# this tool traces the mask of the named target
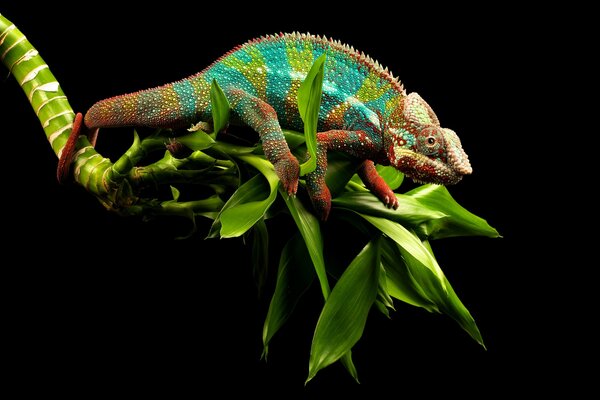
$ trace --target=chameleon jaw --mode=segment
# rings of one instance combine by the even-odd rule
[[[470,165],[466,165],[462,164],[454,166],[452,157],[449,157],[449,165],[438,160],[434,160],[427,156],[409,150],[396,147],[394,150],[394,159],[391,161],[393,166],[418,183],[431,183],[443,185],[452,185],[458,183],[464,175],[471,173]]]

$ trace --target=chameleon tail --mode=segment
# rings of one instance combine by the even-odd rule
[[[205,93],[202,93],[202,87],[198,83],[200,79],[185,79],[177,82],[150,89],[114,97],[97,102],[88,111],[85,116],[85,125],[89,128],[120,127],[129,126],[143,126],[153,128],[180,128],[190,125],[198,120],[200,108],[197,99],[208,99],[208,86]]]
[[[92,146],[95,146],[98,132],[97,128],[89,130],[83,125],[83,116],[81,113],[77,113],[73,122],[71,133],[60,155],[57,170],[57,181],[62,184],[66,182],[70,174],[71,165],[75,152],[77,139],[83,131],[87,131],[86,133]]]

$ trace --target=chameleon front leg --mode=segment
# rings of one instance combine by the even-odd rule
[[[299,164],[297,160],[290,151],[282,131],[275,111],[272,106],[257,97],[253,96],[242,90],[236,89],[225,89],[232,110],[242,122],[254,129],[260,136],[266,158],[274,165],[277,174],[286,192],[291,196],[295,195],[297,190],[299,174]]]
[[[370,160],[364,160],[357,171],[359,176],[368,189],[388,207],[395,209],[397,209],[399,205],[398,200],[392,190],[384,180],[377,172],[374,162]]]
[[[318,216],[323,220],[327,220],[331,207],[331,195],[325,181],[325,176],[327,168],[327,150],[334,150],[342,151],[360,159],[368,160],[376,155],[378,147],[364,131],[331,130],[317,134],[317,165],[315,171],[307,175],[306,181],[307,185],[307,189],[313,205]],[[359,171],[361,179],[366,179],[369,183],[365,182],[369,188],[373,187],[380,188],[381,184],[386,185],[374,169],[374,165],[371,160],[370,162],[373,167],[373,171],[364,162]],[[380,182],[373,176],[373,172],[382,181]],[[368,173],[362,174],[363,170]],[[379,196],[377,189],[375,193]],[[386,188],[391,192],[390,187]],[[371,185],[372,182],[377,184]]]

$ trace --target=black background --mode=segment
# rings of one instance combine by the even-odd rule
[[[312,290],[283,331],[274,339],[268,363],[260,361],[262,324],[269,298],[258,299],[250,268],[250,250],[239,240],[203,240],[209,224],[200,225],[200,234],[182,242],[173,240],[185,227],[162,222],[145,223],[107,213],[93,197],[74,185],[59,186],[55,179],[56,160],[26,99],[12,78],[0,83],[0,112],[4,146],[3,231],[10,237],[4,243],[7,294],[3,330],[11,339],[6,343],[16,356],[9,362],[15,376],[27,382],[23,390],[41,388],[50,393],[176,393],[183,390],[199,395],[216,388],[223,395],[237,392],[312,397],[328,392],[367,394],[386,391],[391,394],[418,393],[427,397],[439,392],[486,397],[493,393],[519,393],[557,387],[562,381],[552,379],[553,361],[563,351],[554,339],[558,324],[548,321],[548,313],[561,309],[539,277],[546,266],[528,250],[527,236],[539,213],[531,197],[522,195],[519,178],[526,170],[513,146],[515,138],[531,129],[514,117],[529,110],[510,95],[534,73],[525,62],[539,51],[536,36],[514,35],[527,27],[526,15],[491,9],[475,11],[477,16],[448,17],[445,10],[408,10],[400,6],[361,11],[344,8],[287,11],[279,10],[277,18],[264,15],[269,6],[257,4],[246,10],[223,1],[219,11],[202,13],[173,3],[127,11],[107,2],[93,4],[88,11],[64,7],[8,6],[0,11],[20,28],[49,64],[75,110],[84,111],[99,99],[172,81],[199,71],[233,46],[263,34],[298,30],[334,37],[368,53],[400,77],[408,91],[416,91],[432,105],[443,124],[459,133],[475,172],[449,191],[469,210],[487,219],[505,238],[456,238],[433,243],[435,252],[451,283],[478,323],[488,349],[483,350],[449,318],[399,304],[390,321],[372,312],[362,339],[353,351],[362,385],[356,385],[339,364],[326,368],[305,388],[310,341],[321,303],[318,288]],[[102,153],[120,150],[131,140],[128,131],[102,131],[98,146]],[[337,242],[332,251],[347,249]]]

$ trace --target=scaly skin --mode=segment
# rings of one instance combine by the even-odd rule
[[[287,146],[281,128],[302,130],[302,123],[297,107],[297,91],[316,58],[326,51],[327,57],[324,69],[323,94],[319,118],[317,169],[307,176],[307,189],[316,211],[322,219],[327,219],[331,205],[331,196],[324,179],[327,166],[327,151],[332,150],[343,151],[364,160],[358,172],[368,188],[389,207],[397,208],[397,198],[375,170],[374,163],[392,165],[416,181],[453,185],[472,170],[457,136],[453,131],[440,127],[438,119],[427,103],[416,93],[407,94],[398,79],[372,59],[339,42],[315,36],[294,33],[269,36],[253,40],[235,48],[201,72],[180,81],[154,88],[103,100],[92,106],[85,116],[84,123],[91,134],[104,127],[141,126],[160,128],[182,128],[199,121],[208,121],[211,117],[209,94],[211,82],[214,78],[222,88],[231,105],[233,116],[259,133],[266,157],[273,165],[287,193],[294,196],[298,186],[299,164]],[[64,151],[59,176],[65,176],[75,145]]]

